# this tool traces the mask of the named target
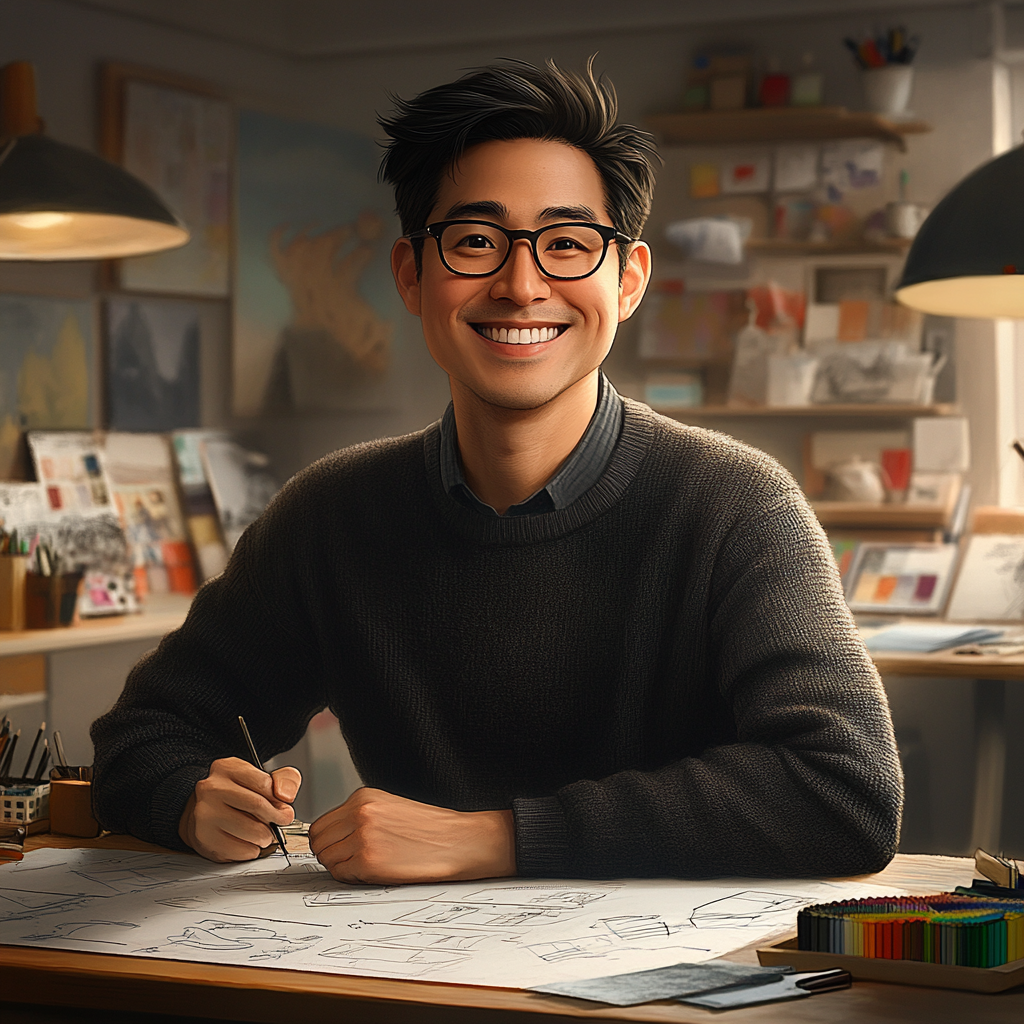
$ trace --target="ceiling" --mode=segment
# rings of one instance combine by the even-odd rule
[[[66,0],[73,3],[297,58],[323,58],[350,54],[433,48],[510,39],[530,39],[615,31],[631,31],[771,18],[862,12],[870,14],[914,7],[959,6],[964,0],[706,0],[371,0],[140,0]]]

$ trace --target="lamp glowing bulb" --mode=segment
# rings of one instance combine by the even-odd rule
[[[53,212],[36,212],[12,215],[8,219],[18,227],[34,230],[42,230],[68,223],[72,218],[70,214]]]

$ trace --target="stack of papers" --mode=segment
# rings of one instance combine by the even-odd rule
[[[895,651],[918,653],[930,653],[963,645],[984,643],[999,639],[1003,634],[1003,630],[977,626],[953,625],[941,623],[915,624],[910,623],[897,625],[884,629],[865,640],[867,648],[872,652]]]

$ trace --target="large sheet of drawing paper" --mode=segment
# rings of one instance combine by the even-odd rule
[[[797,910],[806,904],[890,893],[868,883],[758,880],[687,882],[663,880],[590,881],[513,879],[403,886],[354,886],[336,882],[306,853],[286,867],[280,855],[239,865],[216,865],[193,856],[90,850],[40,850],[0,869],[0,943],[190,961],[518,988],[705,961],[795,925]]]

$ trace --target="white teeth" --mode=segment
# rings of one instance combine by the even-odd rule
[[[538,328],[528,329],[479,327],[477,331],[490,340],[506,344],[535,344],[552,340],[558,336],[560,330],[556,327]]]

